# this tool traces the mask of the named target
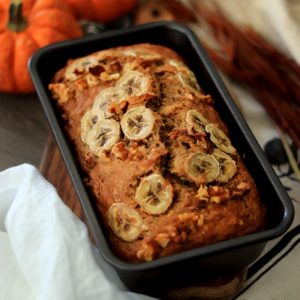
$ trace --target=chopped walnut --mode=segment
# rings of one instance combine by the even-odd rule
[[[128,152],[129,152],[126,148],[126,146],[124,142],[119,142],[113,146],[111,153],[115,156],[115,157],[122,160],[126,160],[128,156]]]
[[[99,80],[94,76],[89,74],[86,76],[86,80],[89,87],[93,87],[97,85],[98,83],[99,85]]]
[[[208,188],[208,190],[210,197],[210,201],[215,203],[219,203],[224,201],[230,198],[230,193],[229,189],[226,188],[221,186],[212,186]]]
[[[168,135],[171,140],[174,140],[174,146],[176,150],[181,151],[186,154],[186,149],[191,149],[192,152],[202,152],[206,150],[207,148],[207,142],[205,138],[205,135],[198,134],[198,133],[193,135],[195,136],[192,137],[187,134],[187,132],[186,128],[177,128],[173,130],[168,134]],[[196,144],[195,142],[196,139]]]
[[[204,216],[203,215],[199,215],[198,221],[197,222],[197,226],[200,227],[204,224]]]
[[[140,147],[140,149],[138,149],[130,150],[129,153],[128,158],[134,160],[142,160],[146,154],[145,148],[144,147]]]
[[[237,187],[238,190],[243,190],[245,191],[250,189],[251,187],[249,182],[242,182],[238,184]]]
[[[195,97],[194,93],[193,93],[189,91],[188,90],[185,94],[185,98],[189,99],[190,100],[194,100],[195,98]]]
[[[130,145],[132,149],[136,149],[140,146],[139,145],[136,141],[132,141],[130,144]]]
[[[124,99],[119,101],[119,106],[121,110],[122,110],[127,107],[128,103],[128,99]]]
[[[116,80],[120,78],[120,73],[117,73],[109,74],[106,72],[102,72],[100,76],[100,79],[103,81],[109,81]]]
[[[88,87],[88,85],[85,79],[81,77],[82,78],[80,78],[75,81],[74,80],[74,84],[79,91],[82,91]]]
[[[206,139],[206,136],[202,134],[195,134],[194,137],[196,140],[196,145],[201,147],[202,149],[207,150],[208,148],[208,143]]]
[[[143,260],[148,261],[152,261],[154,257],[155,252],[155,248],[154,245],[150,244],[146,242],[144,242],[141,249],[137,251],[137,258]]]
[[[160,113],[166,115],[174,115],[178,112],[180,112],[183,108],[184,110],[184,103],[180,101],[176,101],[178,102],[175,102],[171,105],[164,106],[161,110]]]
[[[130,144],[129,155],[128,153],[128,158],[134,160],[140,160],[144,158],[147,154],[147,150],[146,150],[145,146],[139,146],[137,142],[133,142]]]
[[[49,87],[53,94],[53,97],[58,100],[59,103],[64,103],[68,101],[71,98],[72,94],[70,88],[68,88],[65,84],[61,83],[57,83],[55,84],[50,84]]]
[[[198,94],[197,96],[198,100],[203,101],[203,102],[208,104],[209,105],[213,105],[213,100],[211,96],[212,95]]]
[[[180,222],[185,223],[190,223],[194,221],[198,221],[198,215],[196,213],[190,212],[185,212],[178,215],[178,217]]]
[[[122,68],[121,64],[117,61],[116,61],[114,62],[113,62],[108,66],[107,71],[109,74],[114,73],[120,73],[122,69]]]
[[[167,246],[170,241],[170,237],[168,233],[159,233],[155,238],[155,239],[162,248],[168,247]]]
[[[126,63],[123,69],[123,70],[122,74],[126,74],[129,71],[135,70],[138,66],[139,68],[139,61],[137,60],[136,60]]]
[[[153,147],[147,157],[141,163],[141,167],[147,169],[154,165],[155,163],[159,161],[161,157],[167,154],[167,150],[164,146],[163,144],[158,147]],[[145,155],[146,157],[146,154]]]
[[[192,230],[197,226],[199,219],[199,214],[192,212],[186,212],[178,215],[178,218],[180,223],[179,227],[182,229],[184,228],[188,228],[191,230]],[[186,237],[185,235],[181,235],[181,239],[182,237],[184,241]],[[182,231],[181,232],[182,234]]]
[[[114,114],[120,115],[122,111],[120,105],[120,103],[114,102],[113,102],[109,105],[108,110],[108,111]]]
[[[180,136],[185,136],[186,134],[186,129],[184,128],[175,128],[177,129],[173,129],[168,135],[170,139],[174,140]]]
[[[166,226],[165,229],[168,233],[171,238],[173,238],[177,236],[177,230],[176,226],[172,225],[168,225],[170,226]]]
[[[242,182],[238,184],[232,192],[232,197],[239,197],[241,196],[251,189],[251,186],[249,182]]]
[[[202,226],[204,221],[204,216],[197,213],[191,212],[186,212],[178,215],[179,220],[181,224],[182,225],[186,226],[192,229],[196,226]]]
[[[200,184],[199,190],[198,188],[197,195],[195,197],[201,201],[203,201],[208,202],[209,200],[209,195],[207,186],[201,185]]]

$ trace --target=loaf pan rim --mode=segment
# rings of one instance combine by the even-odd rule
[[[105,236],[100,239],[105,241],[106,247],[99,249],[104,259],[118,269],[125,270],[145,270],[172,264],[176,262],[180,262],[198,257],[202,257],[245,246],[255,243],[264,243],[279,236],[286,231],[292,222],[294,214],[293,206],[287,194],[283,189],[280,181],[265,157],[253,134],[247,124],[227,90],[217,71],[208,58],[206,53],[195,35],[190,29],[183,25],[175,22],[157,22],[155,23],[134,26],[129,28],[113,30],[100,35],[84,37],[84,38],[54,44],[40,49],[31,57],[29,64],[29,69],[40,100],[46,114],[52,130],[61,152],[65,163],[84,212],[88,216],[87,219],[90,228],[94,236],[100,234],[105,235],[102,229],[96,228],[99,224],[90,203],[80,198],[89,198],[79,174],[75,161],[72,155],[62,129],[59,125],[57,116],[50,103],[49,97],[38,74],[37,65],[41,58],[50,51],[56,51],[67,46],[75,46],[83,43],[88,43],[123,34],[129,34],[143,30],[147,30],[160,27],[179,31],[187,37],[197,52],[198,56],[201,54],[203,62],[212,79],[217,87],[227,105],[238,122],[245,137],[270,180],[275,190],[278,195],[285,212],[281,222],[273,228],[209,245],[178,253],[165,257],[156,259],[150,262],[143,262],[138,264],[126,262],[115,255],[108,246]]]

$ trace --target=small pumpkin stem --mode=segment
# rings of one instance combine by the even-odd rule
[[[12,0],[10,1],[9,10],[9,20],[7,26],[9,29],[15,32],[19,32],[24,30],[27,26],[27,22],[23,15],[22,11],[22,7],[23,5],[22,0]]]

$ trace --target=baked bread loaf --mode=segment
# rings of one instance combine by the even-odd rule
[[[65,124],[65,129],[86,177],[84,181],[93,196],[99,211],[99,217],[116,254],[128,262],[143,262],[231,238],[255,232],[263,228],[265,221],[265,209],[261,202],[254,182],[229,138],[228,130],[213,106],[213,100],[210,95],[205,95],[199,86],[194,74],[174,51],[158,45],[140,44],[132,46],[120,47],[94,53],[85,57],[68,61],[66,67],[58,71],[49,87],[61,113]]]

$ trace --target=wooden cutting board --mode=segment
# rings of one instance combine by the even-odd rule
[[[44,177],[55,186],[60,197],[65,203],[79,218],[85,222],[85,218],[79,201],[74,189],[69,175],[55,140],[52,134],[49,134],[48,141],[43,154],[40,165],[40,170]],[[195,286],[173,289],[163,296],[163,299],[176,300],[185,300],[189,299],[202,300],[231,300],[235,294],[240,291],[245,281],[247,271],[242,269],[242,271],[234,274],[230,274],[225,277],[219,277],[207,282],[200,282]]]

